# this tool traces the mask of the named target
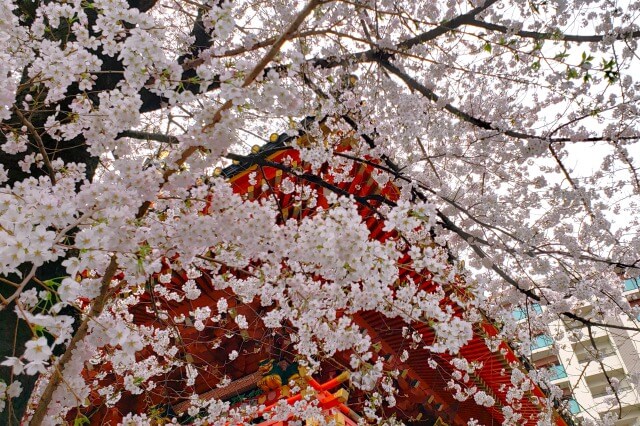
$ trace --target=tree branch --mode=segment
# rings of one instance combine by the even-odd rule
[[[458,16],[441,24],[436,28],[404,41],[398,44],[397,46],[399,50],[409,49],[416,45],[425,43],[461,26],[475,22],[475,17],[497,2],[497,0],[486,0],[482,6],[479,6],[464,14]]]
[[[241,87],[245,88],[251,84],[265,69],[269,62],[271,62],[282,46],[304,21],[311,12],[320,4],[326,0],[311,0],[289,25],[267,53],[263,57],[260,61],[245,78]],[[167,169],[164,173],[163,178],[163,182],[167,182],[172,175],[187,161],[190,156],[201,148],[197,146],[190,146],[183,151],[180,156],[175,162],[175,167]],[[233,106],[232,100],[227,100],[221,107],[216,110],[211,121],[203,126],[201,130],[203,133],[217,125],[222,119],[222,114]],[[151,206],[151,201],[145,201],[140,207],[137,216],[139,218],[143,217]]]
[[[257,165],[263,167],[271,167],[280,170],[297,178],[330,190],[339,195],[346,197],[353,197],[355,201],[365,206],[375,213],[380,214],[376,208],[370,204],[369,200],[374,200],[394,207],[397,204],[383,196],[377,195],[373,195],[365,197],[355,195],[341,188],[326,181],[317,175],[305,173],[298,173],[291,168],[280,163],[266,160],[263,155],[257,155],[249,157],[233,154],[227,154],[227,158],[253,165]]]
[[[551,138],[541,135],[512,130],[505,130],[499,129],[489,122],[477,117],[471,115],[451,104],[447,103],[442,108],[461,120],[484,130],[492,130],[499,134],[519,139],[528,140],[545,141],[549,143],[576,142],[576,140],[567,137]],[[441,98],[431,90],[414,79],[394,65],[389,62],[388,56],[381,53],[375,59],[380,65],[388,71],[402,80],[409,88],[418,92],[431,101],[437,103]],[[614,138],[607,136],[599,136],[578,139],[581,141],[588,142],[623,140],[631,140],[640,139],[640,135],[634,135],[632,136],[623,136]]]
[[[417,45],[428,42],[461,26],[473,22],[476,16],[498,1],[496,0],[487,0],[483,5],[475,8],[468,12],[441,24],[435,28],[403,41],[397,44],[394,50],[399,51],[407,50]],[[380,53],[380,49],[377,47],[372,49],[355,53],[333,57],[316,59],[309,61],[311,66],[323,68],[331,68],[350,65],[356,63],[375,62]]]
[[[472,250],[482,259],[489,259],[485,252],[477,245],[473,241],[476,237],[468,233],[457,226],[447,217],[440,212],[438,216],[443,222],[446,228],[454,232],[466,241]],[[531,290],[522,288],[520,284],[493,262],[490,268],[495,272],[506,282],[511,285],[522,294],[535,301],[540,302],[542,298]],[[570,312],[562,312],[558,314],[581,323],[586,326],[606,327],[610,328],[638,332],[637,328],[630,327],[614,324],[610,324],[600,323],[588,320]]]
[[[552,156],[570,185],[573,190],[577,193],[580,198],[582,204],[586,211],[592,219],[595,219],[595,216],[592,210],[582,195],[582,191],[577,186],[555,150],[552,145],[549,145],[548,148],[552,155]]]
[[[101,314],[110,295],[109,289],[112,280],[117,270],[117,260],[115,255],[112,255],[109,263],[101,280],[99,294],[92,303],[89,311],[71,340],[64,353],[55,365],[50,379],[38,402],[36,409],[30,422],[30,426],[40,426],[46,415],[48,407],[55,391],[61,383],[63,378],[62,373],[66,365],[70,360],[75,349],[80,342],[88,333],[90,321],[94,320]]]
[[[32,136],[35,141],[39,151],[43,158],[43,161],[48,171],[49,176],[53,185],[56,183],[55,172],[49,158],[47,153],[42,139],[37,131],[33,125],[22,113],[17,107],[13,107],[14,111],[24,126],[28,129]]]
[[[142,140],[150,140],[163,143],[174,144],[178,144],[180,143],[177,137],[175,136],[158,133],[147,132],[132,130],[122,131],[118,136],[120,138],[125,137]]]
[[[530,38],[538,40],[542,40],[565,41],[582,43],[585,42],[602,42],[608,35],[573,35],[567,34],[530,31],[517,31],[512,35],[526,38]],[[473,19],[465,24],[472,26],[502,33],[504,34],[509,33],[509,29],[505,26]],[[630,38],[640,38],[640,31],[634,31],[632,32],[616,34],[613,36],[615,40],[622,40]]]
[[[35,275],[37,268],[34,266],[32,266],[29,272],[18,286],[14,292],[11,296],[4,298],[3,296],[0,307],[0,311],[4,309],[9,306],[9,304],[19,297],[25,287]]]
[[[633,179],[636,191],[636,194],[640,194],[640,179],[638,175],[637,168],[633,165],[632,160],[628,155],[623,147],[617,144],[613,144],[614,148],[621,159],[628,167],[631,175]]]

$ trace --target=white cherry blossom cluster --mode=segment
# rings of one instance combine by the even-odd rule
[[[526,355],[532,337],[552,321],[578,317],[585,326],[613,324],[623,315],[637,329],[638,310],[627,301],[621,280],[639,275],[640,238],[638,158],[640,82],[636,79],[639,5],[621,8],[604,1],[376,1],[299,3],[251,0],[190,2],[109,0],[41,2],[0,1],[0,275],[3,290],[0,311],[24,322],[31,331],[2,363],[11,374],[43,374],[31,404],[43,400],[49,423],[60,422],[93,391],[113,407],[122,399],[155,389],[160,374],[183,368],[190,384],[197,383],[199,373],[176,349],[180,336],[173,326],[204,332],[216,327],[230,327],[224,339],[211,343],[212,350],[252,330],[257,321],[235,310],[235,303],[261,305],[260,325],[272,330],[287,328],[292,346],[314,371],[325,358],[348,351],[354,385],[373,395],[363,414],[381,424],[396,421],[378,418],[377,406],[397,403],[385,365],[376,358],[372,339],[351,317],[367,310],[407,322],[404,335],[410,345],[456,357],[452,389],[457,399],[472,399],[484,408],[495,404],[494,395],[473,388],[473,361],[457,357],[485,313],[500,325],[499,335],[485,342],[494,353],[504,338]],[[271,132],[303,137],[286,141],[298,156],[279,162],[279,191],[314,213],[286,221],[276,196],[252,201],[213,170],[229,164],[229,153],[239,168],[253,166],[250,184],[266,194],[275,191],[262,175],[272,152],[244,152]],[[523,422],[518,406],[535,382],[554,393],[543,375],[514,370],[503,413],[506,425]],[[234,295],[175,315],[166,305],[195,303],[207,293],[197,282],[207,275],[214,290]],[[220,401],[199,401],[210,424],[247,418]],[[83,376],[87,363],[110,365],[118,384]],[[134,311],[152,294],[155,301],[144,312],[166,326],[134,324]],[[19,395],[20,382],[0,382],[0,407]],[[517,324],[510,312],[533,302],[545,308]],[[363,216],[363,209],[382,223],[385,238],[376,239]],[[434,328],[436,341],[428,342],[410,325],[418,321]],[[147,413],[126,413],[125,424],[152,422]],[[281,415],[300,415],[317,409],[303,404]],[[351,183],[361,166],[371,169],[366,180]],[[173,273],[186,273],[186,283],[177,289],[172,282]],[[47,379],[62,371],[61,384],[47,390]],[[225,356],[232,363],[244,354],[231,348]],[[587,304],[600,309],[580,318]],[[544,412],[538,422],[545,424],[551,414]],[[466,313],[455,315],[454,303]],[[380,191],[361,194],[364,187]]]

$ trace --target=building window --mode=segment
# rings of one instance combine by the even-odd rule
[[[527,309],[523,307],[518,307],[518,308],[514,310],[512,314],[514,319],[517,321],[523,320],[523,319],[527,318]],[[540,305],[537,303],[531,303],[533,304],[529,305],[529,310],[535,312],[539,314],[542,313],[542,309]]]
[[[581,364],[589,362],[596,362],[600,359],[601,360],[616,353],[616,350],[613,346],[611,341],[608,336],[600,336],[602,337],[595,338],[594,341],[596,348],[593,348],[592,342],[585,342],[577,344],[574,344],[574,352],[579,363]]]
[[[630,278],[632,279],[625,280],[624,283],[624,291],[626,292],[635,290],[639,288],[640,288],[640,278]]]
[[[515,320],[518,321],[525,319],[527,317],[526,312],[524,309],[524,308],[519,307],[513,311],[512,315]]]
[[[621,369],[613,370],[607,372],[609,379],[608,381],[603,372],[590,377],[586,377],[586,382],[593,397],[596,398],[614,394],[613,393],[610,388],[609,380],[614,379],[619,382],[617,392],[625,391],[631,389],[631,385],[626,378],[625,372]]]
[[[581,407],[580,406],[576,400],[572,398],[571,398],[567,400],[567,408],[569,409],[570,413],[575,414],[579,413],[581,411]]]
[[[551,346],[553,343],[553,339],[545,334],[542,334],[537,336],[532,339],[531,348],[532,351],[535,350]]]
[[[568,377],[565,369],[563,365],[557,364],[556,365],[552,365],[548,367],[550,374],[550,380],[556,380]]]

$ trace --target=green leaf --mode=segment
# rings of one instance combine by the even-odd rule
[[[47,287],[51,289],[56,290],[60,285],[62,281],[62,280],[67,277],[58,277],[43,281],[43,284]]]
[[[139,259],[143,259],[147,257],[151,252],[151,246],[147,243],[143,243],[138,250],[137,255]]]
[[[80,414],[74,420],[74,426],[81,426],[86,424],[90,424],[90,422],[89,418],[84,415]]]
[[[483,45],[483,50],[486,52],[491,53],[492,51],[492,47],[490,43],[485,43],[484,47]]]
[[[578,72],[575,68],[571,68],[571,67],[567,69],[567,74],[566,78],[569,80],[571,79],[578,78],[579,76]]]
[[[581,65],[588,64],[592,63],[591,62],[594,58],[592,55],[588,54],[585,52],[583,52],[581,58],[580,66]]]
[[[605,79],[611,84],[615,83],[618,79],[619,75],[618,72],[609,70],[607,71],[605,71]]]
[[[343,266],[344,269],[350,273],[355,271],[355,269],[354,268],[350,266],[348,262],[345,262]]]
[[[243,341],[247,341],[250,340],[250,336],[247,330],[241,330],[240,333],[241,338],[242,336]]]
[[[533,53],[542,49],[543,45],[543,41],[540,40],[535,42],[533,49],[531,53]]]
[[[616,63],[615,59],[610,59],[612,60],[606,61],[604,58],[602,61],[603,65],[602,66],[604,70],[613,70],[613,69],[616,64]]]

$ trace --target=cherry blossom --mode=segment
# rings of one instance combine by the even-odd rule
[[[492,408],[497,400],[469,381],[479,365],[459,355],[484,317],[500,330],[485,343],[495,353],[505,341],[520,355],[529,356],[532,339],[553,321],[573,322],[586,334],[598,327],[637,332],[639,310],[628,301],[622,281],[640,275],[638,144],[638,55],[640,4],[603,1],[321,1],[295,2],[135,0],[55,1],[34,4],[20,0],[0,1],[0,318],[16,335],[16,346],[1,352],[0,409],[20,398],[29,399],[33,425],[62,422],[96,394],[111,408],[124,398],[154,390],[162,374],[182,372],[189,387],[203,379],[180,334],[187,329],[199,335],[224,330],[207,348],[226,351],[223,363],[241,362],[250,350],[231,345],[264,328],[263,343],[286,328],[287,343],[311,373],[320,373],[326,360],[342,358],[354,387],[370,396],[361,414],[374,423],[393,424],[381,408],[395,406],[403,395],[394,388],[398,372],[378,355],[375,339],[359,326],[356,316],[368,312],[405,323],[400,333],[407,344],[396,356],[403,364],[424,348],[434,355],[424,363],[436,370],[445,356],[453,398]],[[536,385],[547,391],[547,408],[560,396],[543,371],[512,371],[508,406],[500,407],[506,424],[522,424],[519,402]],[[218,400],[203,401],[194,393],[184,397],[203,410],[202,422],[247,421],[249,414]],[[322,416],[312,401],[302,401],[296,407],[280,407],[277,416]],[[123,424],[151,422],[150,413],[123,413]],[[247,172],[247,191],[239,193],[232,179]],[[367,166],[371,177],[357,183],[352,177]],[[278,181],[264,178],[265,168],[278,168]],[[436,339],[427,342],[417,325],[431,329]],[[524,322],[512,318],[515,308],[529,312]],[[548,424],[551,414],[543,409],[537,422]],[[38,374],[36,389],[21,379]],[[282,207],[280,195],[290,200],[291,211]],[[110,368],[89,379],[88,370]],[[378,234],[369,228],[372,221],[381,224]],[[287,157],[272,161],[280,151],[288,151]]]

